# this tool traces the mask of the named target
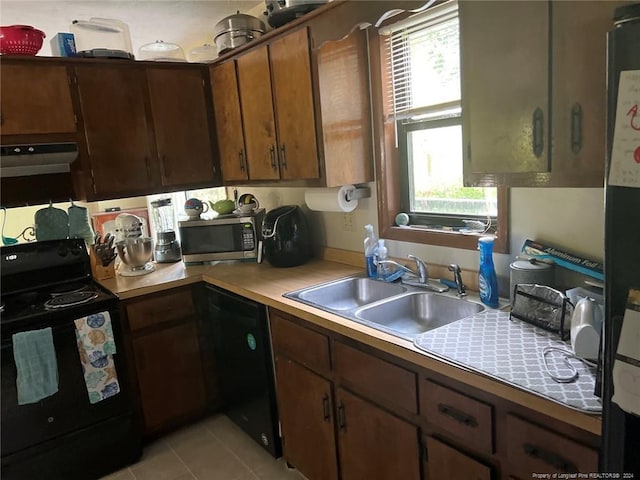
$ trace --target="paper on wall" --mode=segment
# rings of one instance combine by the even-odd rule
[[[640,70],[621,71],[620,76],[613,141],[608,183],[610,185],[640,188]]]
[[[613,376],[614,392],[612,400],[627,412],[640,416],[640,290],[630,290],[627,307],[625,312],[613,369]]]

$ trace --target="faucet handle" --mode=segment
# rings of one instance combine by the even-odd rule
[[[415,261],[418,275],[420,283],[427,283],[429,277],[428,272],[428,268],[425,262],[415,255],[409,254],[407,257]]]

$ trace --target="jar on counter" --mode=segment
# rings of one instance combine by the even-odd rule
[[[552,287],[555,287],[555,265],[549,263],[532,260],[519,260],[510,264],[510,298],[512,305],[515,286],[518,284],[535,284]]]

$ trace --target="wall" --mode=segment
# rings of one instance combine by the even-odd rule
[[[50,39],[57,31],[67,31],[72,19],[88,19],[93,16],[119,19],[130,25],[134,54],[141,45],[159,40],[181,44],[186,52],[204,43],[213,43],[214,26],[220,19],[238,10],[259,16],[264,9],[264,2],[248,1],[244,2],[215,0],[198,2],[186,1],[62,1],[2,1],[0,21],[3,25],[18,24],[32,25],[44,30]],[[504,283],[508,275],[508,266],[520,249],[524,240],[528,238],[539,240],[584,256],[600,260],[604,257],[603,218],[604,206],[602,189],[521,189],[511,190],[511,255],[495,255],[496,268]],[[309,212],[317,243],[331,247],[362,251],[363,226],[370,222],[377,228],[375,184],[371,184],[373,197],[362,201],[349,220],[351,226],[346,228],[344,215],[340,213]],[[403,258],[409,253],[416,254],[430,263],[445,264],[455,262],[468,269],[478,269],[478,252],[440,247],[388,241],[389,255]],[[304,204],[304,188],[260,188],[247,186],[238,189],[240,193],[253,192],[267,209],[286,204]],[[12,236],[17,235],[24,227],[32,224],[33,215],[40,206],[9,210],[5,232]],[[145,199],[129,199],[124,202],[105,202],[89,205],[91,211],[99,211],[115,203],[123,207],[145,206]],[[41,55],[50,55],[50,46],[46,40]]]

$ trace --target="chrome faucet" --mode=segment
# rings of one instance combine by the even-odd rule
[[[428,274],[428,268],[425,262],[416,256],[414,255],[408,255],[408,258],[413,260],[416,265],[416,271],[413,270],[407,266],[392,260],[382,260],[378,263],[393,265],[412,275],[415,279],[409,279],[404,276],[401,279],[402,283],[409,285],[421,287],[441,293],[448,290],[447,286],[434,282],[430,282]]]
[[[461,274],[461,270],[458,264],[449,264],[448,270],[453,272],[455,284],[456,284],[458,296],[463,297],[461,296],[466,296],[466,288],[462,280]]]

